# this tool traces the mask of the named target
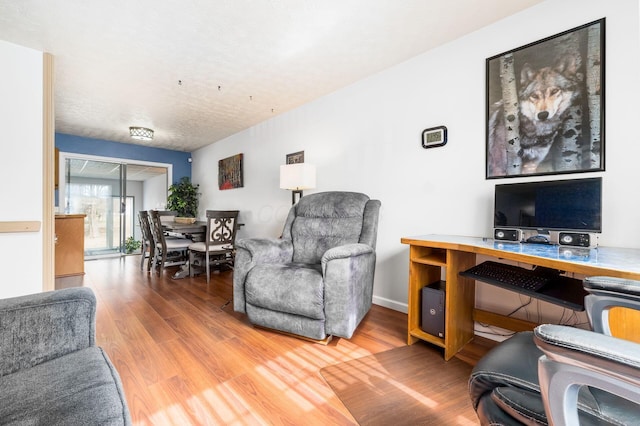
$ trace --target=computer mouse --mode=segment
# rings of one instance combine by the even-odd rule
[[[548,244],[549,244],[550,241],[548,237],[543,235],[535,235],[528,238],[527,238],[526,242],[529,243]]]

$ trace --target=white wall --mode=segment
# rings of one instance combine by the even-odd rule
[[[606,16],[606,172],[578,174],[572,177],[603,176],[604,196],[602,245],[630,247],[640,247],[640,198],[635,195],[635,187],[640,180],[640,146],[636,132],[640,55],[637,0],[606,2],[598,0],[549,0],[525,11],[289,112],[283,114],[193,153],[193,182],[201,184],[203,208],[240,209],[240,221],[246,223],[238,237],[278,236],[290,204],[290,192],[278,189],[279,169],[287,153],[305,150],[305,162],[316,164],[318,172],[318,188],[308,193],[329,190],[350,190],[363,192],[382,201],[378,241],[378,260],[374,293],[375,303],[401,310],[407,309],[408,248],[400,243],[400,237],[433,233],[481,236],[491,236],[494,185],[505,180],[485,180],[485,59],[500,53]],[[222,191],[217,190],[217,160],[244,152],[244,188]],[[438,125],[447,125],[450,140],[445,147],[426,150],[419,145],[422,129]],[[523,179],[508,179],[515,183]]]
[[[165,210],[167,199],[167,190],[168,186],[167,183],[168,179],[166,174],[162,174],[148,179],[143,182],[143,193],[142,204],[135,207],[139,210],[150,210],[154,209],[161,210]]]
[[[0,114],[0,180],[1,184],[0,189],[0,221],[43,221],[43,174],[43,53],[2,41],[0,41]],[[9,297],[42,291],[43,234],[39,232],[0,234],[0,268],[2,275],[0,282],[0,298]]]

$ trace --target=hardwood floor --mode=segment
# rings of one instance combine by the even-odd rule
[[[176,280],[170,278],[176,268],[169,268],[162,277],[139,270],[139,256],[128,256],[121,259],[106,259],[85,262],[86,276],[65,283],[93,287],[98,300],[97,321],[97,344],[104,348],[115,365],[123,382],[134,425],[207,425],[228,424],[341,425],[356,424],[353,418],[319,373],[321,368],[405,345],[407,316],[401,313],[377,306],[373,307],[351,340],[335,338],[326,346],[252,327],[244,315],[235,313],[232,304],[231,270],[213,275],[208,286],[203,276]],[[58,287],[66,286],[64,281],[58,281]]]

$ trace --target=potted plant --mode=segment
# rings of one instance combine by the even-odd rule
[[[135,252],[140,249],[142,244],[141,241],[136,240],[132,235],[125,240],[125,250],[126,254],[131,254]]]
[[[169,188],[169,194],[167,200],[167,209],[178,213],[176,219],[178,222],[178,218],[193,218],[189,221],[194,222],[197,216],[199,200],[198,198],[199,194],[199,185],[194,185],[190,180],[190,178],[185,176],[181,178],[179,182],[172,184]]]

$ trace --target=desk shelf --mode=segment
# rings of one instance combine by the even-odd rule
[[[445,348],[445,339],[437,336],[432,335],[423,331],[423,330],[418,327],[413,329],[409,331],[410,337],[417,339],[422,340],[440,347]]]
[[[449,359],[463,346],[473,338],[473,309],[475,293],[475,282],[458,276],[458,271],[467,269],[475,264],[475,255],[447,249],[412,245],[410,248],[408,329],[408,344],[414,343],[419,339],[443,348],[445,359]],[[440,280],[444,272],[445,278],[445,334],[443,338],[426,333],[421,328],[421,298],[422,288]]]
[[[438,249],[430,249],[422,247],[414,249],[415,253],[412,253],[411,261],[416,263],[441,267],[446,267],[446,250]]]

